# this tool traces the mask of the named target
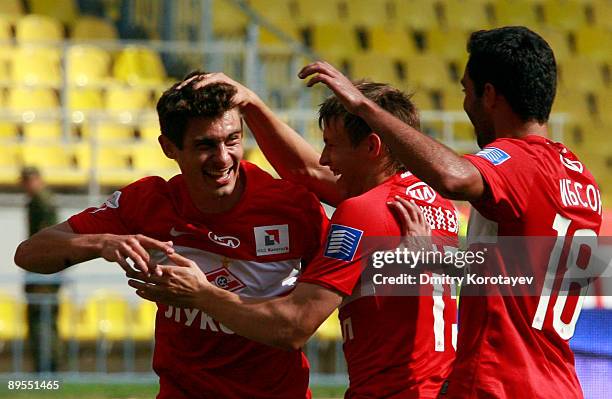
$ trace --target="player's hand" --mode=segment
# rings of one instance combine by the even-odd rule
[[[224,74],[224,73],[219,72],[217,73],[208,73],[194,76],[186,80],[179,85],[178,90],[190,84],[197,90],[214,83],[223,83],[231,85],[236,88],[236,93],[232,99],[233,103],[242,110],[247,106],[260,98],[252,91],[243,85]]]
[[[402,243],[406,248],[415,248],[418,250],[422,248],[431,248],[431,228],[425,219],[421,210],[414,200],[409,201],[399,196],[395,196],[395,201],[388,203],[388,206],[396,213],[396,218],[399,222],[401,227],[401,234],[403,238]]]
[[[127,282],[130,286],[136,289],[136,293],[141,297],[148,300],[178,307],[197,307],[199,302],[205,294],[206,290],[212,287],[203,271],[198,267],[196,263],[176,253],[168,254],[168,259],[175,263],[175,265],[157,265],[161,271],[161,275],[143,276],[142,281],[131,279]]]
[[[314,75],[308,82],[306,86],[310,87],[319,82],[323,83],[329,87],[344,106],[349,113],[358,114],[363,105],[370,102],[355,86],[350,80],[330,64],[324,61],[317,61],[302,68],[298,75],[299,78],[304,79]]]
[[[110,262],[116,262],[123,268],[127,276],[132,278],[153,273],[161,273],[156,269],[156,265],[151,263],[151,258],[148,250],[158,250],[168,255],[174,253],[173,244],[171,241],[164,242],[142,235],[119,235],[107,234],[103,236],[102,248],[99,256]],[[129,265],[126,259],[131,259],[137,271]]]

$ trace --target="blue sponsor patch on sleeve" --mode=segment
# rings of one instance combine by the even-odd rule
[[[325,257],[346,261],[352,261],[358,247],[363,231],[343,225],[332,224],[330,229],[324,254]]]
[[[502,150],[498,148],[494,147],[488,147],[475,154],[475,155],[485,159],[489,161],[494,165],[499,165],[511,158],[509,154]]]

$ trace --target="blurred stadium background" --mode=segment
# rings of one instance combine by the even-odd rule
[[[0,375],[3,380],[27,375],[33,370],[27,351],[23,275],[12,262],[13,251],[26,234],[24,203],[18,180],[22,166],[37,166],[57,195],[62,219],[88,206],[101,204],[110,192],[140,177],[153,174],[169,178],[179,169],[159,151],[156,139],[160,131],[153,105],[163,90],[190,70],[222,71],[253,89],[287,121],[316,146],[322,146],[316,120],[316,107],[328,93],[321,87],[307,90],[295,75],[301,66],[315,58],[325,58],[353,77],[387,82],[412,93],[421,113],[424,131],[463,153],[476,150],[471,126],[462,109],[463,97],[459,82],[467,57],[465,43],[470,31],[504,25],[525,25],[539,32],[553,46],[559,67],[559,85],[552,118],[552,136],[578,153],[594,174],[602,190],[605,208],[612,197],[612,153],[609,137],[612,132],[612,0],[64,0],[0,0],[0,215],[2,222],[0,249],[4,261],[0,273]],[[149,365],[153,340],[154,305],[139,300],[128,288],[118,267],[94,260],[64,273],[59,322],[63,351],[58,378],[74,382],[156,382]],[[587,398],[610,397],[605,383],[612,375],[612,296],[612,288],[598,284],[587,299],[573,340],[578,370]],[[337,320],[332,317],[307,345],[315,385],[343,385],[346,380]],[[271,169],[248,136],[246,158],[266,168]],[[602,235],[610,235],[612,212],[605,210]],[[464,204],[457,204],[464,216],[470,211]]]

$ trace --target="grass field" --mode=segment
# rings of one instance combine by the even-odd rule
[[[62,384],[60,389],[56,390],[36,390],[18,391],[14,390],[10,391],[7,388],[7,382],[3,381],[0,390],[0,399],[7,399],[19,398],[26,399],[109,399],[149,399],[154,398],[158,391],[158,384],[86,384],[66,383]],[[344,393],[345,387],[312,387],[314,399],[342,398]]]

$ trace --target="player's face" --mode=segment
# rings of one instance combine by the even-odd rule
[[[465,111],[474,127],[475,132],[478,145],[482,148],[493,141],[495,137],[490,118],[484,110],[482,98],[476,95],[473,82],[468,73],[467,68],[466,68],[461,82],[465,96],[463,105]]]
[[[366,154],[363,147],[367,147],[365,140],[356,147],[351,144],[348,134],[345,129],[341,120],[337,118],[324,125],[323,137],[325,145],[319,161],[321,165],[329,167],[336,177],[338,177],[337,184],[343,194],[343,198],[350,198],[361,194],[365,191],[363,187],[367,165],[364,161]]]
[[[218,118],[195,118],[188,121],[184,138],[183,149],[176,152],[176,159],[188,185],[192,188],[196,188],[200,192],[217,197],[223,197],[233,194],[239,177],[239,165],[243,157],[242,136],[242,123],[240,115],[237,109],[231,109]]]

